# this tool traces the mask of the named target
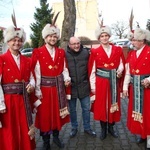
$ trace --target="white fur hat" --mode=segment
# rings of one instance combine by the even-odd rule
[[[150,41],[150,32],[148,30],[144,30],[140,28],[136,28],[134,31],[130,31],[128,34],[128,36],[127,36],[129,40],[133,40],[131,39],[133,38],[137,40],[146,40]]]
[[[134,31],[129,31],[127,35],[127,37],[129,40],[133,40],[132,39],[134,36]]]
[[[111,31],[110,27],[106,26],[102,26],[101,28],[100,26],[96,28],[98,29],[95,30],[95,35],[98,40],[99,36],[103,33],[107,33],[110,37],[111,35]]]
[[[47,25],[43,28],[42,33],[43,40],[44,39],[49,35],[55,34],[55,32],[58,38],[60,37],[60,29],[55,26],[50,24],[45,24]]]
[[[6,43],[12,39],[16,37],[17,37],[21,38],[24,43],[26,39],[26,33],[25,33],[23,28],[17,28],[13,26],[9,26],[11,27],[6,28],[3,33],[4,38],[4,42]]]
[[[134,32],[134,37],[133,38],[137,40],[142,40],[146,39],[146,34],[145,30],[139,29],[141,28],[136,28]]]

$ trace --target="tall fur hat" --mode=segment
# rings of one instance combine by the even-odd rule
[[[142,40],[146,39],[146,34],[145,30],[143,30],[140,28],[136,28],[134,31],[133,38],[137,40]]]
[[[11,27],[6,28],[3,33],[4,38],[4,42],[6,43],[12,39],[16,37],[17,37],[21,38],[24,43],[26,39],[26,33],[25,33],[23,28],[17,28],[13,26],[9,26]]]
[[[18,28],[17,25],[14,11],[13,13],[12,15],[12,19],[14,26],[11,26],[5,29],[3,33],[4,41],[6,43],[12,39],[16,37],[17,37],[21,38],[24,43],[26,39],[26,33],[25,33],[23,28]]]
[[[52,22],[52,24],[46,24],[42,31],[42,36],[44,40],[48,35],[51,35],[56,33],[57,37],[60,38],[60,29],[57,27],[56,27],[55,23],[60,12],[58,12]]]
[[[102,33],[107,33],[110,37],[111,35],[111,30],[109,26],[104,26],[103,23],[103,18],[100,23],[99,21],[99,26],[96,28],[95,33],[96,38],[98,39],[99,37]]]
[[[134,39],[139,40],[145,40],[150,41],[150,31],[139,28],[136,28],[136,29],[129,32],[128,35],[128,39],[131,40],[134,38]]]
[[[107,33],[110,37],[111,35],[111,30],[109,26],[104,26],[100,27],[96,27],[98,28],[95,30],[95,35],[98,40],[99,36],[103,33]]]
[[[127,37],[130,41],[132,39],[134,34],[133,25],[133,21],[134,17],[133,12],[133,8],[132,8],[129,20],[129,24],[130,30],[127,35]]]
[[[128,39],[131,40],[134,38],[134,39],[139,40],[146,40],[150,41],[150,32],[148,30],[144,30],[140,28],[138,21],[137,23],[137,27],[134,31],[132,28],[134,15],[133,14],[133,8],[131,11],[129,22],[130,30],[127,36]]]

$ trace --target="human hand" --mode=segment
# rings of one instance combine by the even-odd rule
[[[122,97],[125,98],[129,96],[128,94],[128,90],[124,90],[123,93]]]
[[[150,85],[150,83],[148,79],[146,78],[140,82],[142,83],[141,84],[146,88],[148,88]]]
[[[30,136],[30,140],[34,139],[36,133],[35,132],[35,126],[32,124],[29,128],[28,136],[29,135]]]
[[[117,77],[120,78],[122,77],[122,72],[118,70],[117,73]]]
[[[32,93],[34,91],[34,87],[30,84],[29,83],[26,87],[28,93]]]
[[[6,113],[6,109],[2,109],[4,110],[0,110],[0,113]]]
[[[64,83],[67,88],[71,83],[69,80],[66,80]]]

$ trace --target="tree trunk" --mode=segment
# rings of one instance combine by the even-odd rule
[[[65,49],[66,49],[69,39],[72,36],[74,36],[76,21],[76,11],[75,0],[63,0],[64,6],[64,17],[62,29],[61,35],[60,46]]]

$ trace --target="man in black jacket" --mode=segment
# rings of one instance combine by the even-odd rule
[[[71,79],[71,98],[69,101],[70,116],[71,120],[72,130],[71,129],[70,137],[75,137],[78,131],[78,126],[76,109],[76,105],[77,99],[79,99],[81,104],[83,121],[84,132],[94,137],[96,137],[96,133],[95,132],[91,130],[90,125],[90,90],[88,76],[88,67],[89,51],[83,47],[80,43],[80,39],[76,37],[71,37],[67,48],[66,56],[68,63],[68,67]]]

